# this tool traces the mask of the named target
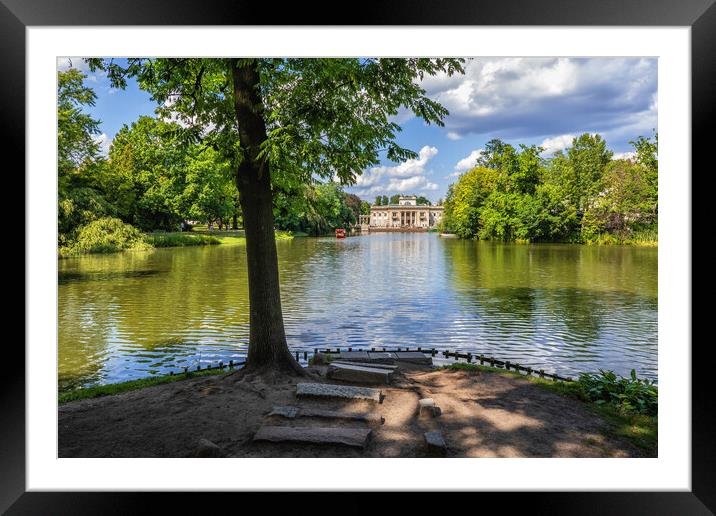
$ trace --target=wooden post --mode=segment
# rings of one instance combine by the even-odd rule
[[[472,359],[472,354],[468,352],[467,355],[467,362],[470,363],[471,363]]]
[[[511,362],[507,361],[506,360],[505,365],[506,370],[510,370],[510,363]]]
[[[484,363],[484,356],[482,355],[479,356],[480,364],[483,365]]]
[[[295,356],[297,363],[299,360],[299,351],[296,351]]]
[[[219,364],[219,368],[223,370],[224,365],[222,360],[221,362],[220,360]]]
[[[540,369],[539,372],[539,374],[540,378],[544,378],[545,376],[545,375],[544,371]]]
[[[304,351],[303,356],[304,356],[304,360],[307,361],[308,359],[308,352],[306,351]]]

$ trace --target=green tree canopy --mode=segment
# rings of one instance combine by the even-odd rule
[[[401,127],[392,120],[400,108],[406,108],[427,123],[441,125],[447,110],[427,96],[419,81],[427,75],[463,73],[462,59],[395,58],[309,59],[164,58],[152,59],[132,58],[121,64],[111,60],[89,59],[91,69],[103,68],[114,86],[124,88],[128,77],[134,77],[159,105],[161,114],[177,117],[186,127],[181,133],[183,138],[214,148],[234,168],[246,233],[251,318],[247,371],[277,367],[302,372],[287,349],[281,309],[275,241],[272,186],[313,182],[316,177],[335,178],[346,185],[352,183],[363,170],[378,164],[383,153],[389,160],[400,161],[417,157],[417,153],[398,144],[395,138]]]

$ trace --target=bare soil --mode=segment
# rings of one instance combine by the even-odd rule
[[[310,378],[268,377],[238,373],[190,379],[111,396],[76,401],[59,406],[59,457],[191,457],[201,437],[210,440],[231,457],[422,457],[427,455],[423,434],[428,431],[441,431],[448,446],[447,457],[640,457],[645,453],[627,441],[609,435],[604,421],[587,410],[583,403],[553,393],[521,379],[490,372],[457,370],[429,370],[417,367],[401,370],[391,385],[380,387],[385,397],[381,404],[364,401],[318,400],[296,399],[294,386],[299,382],[327,382],[324,367],[310,367]],[[366,426],[366,422],[311,418],[286,419],[266,416],[276,404],[352,412],[363,411],[381,414],[385,419],[384,425],[374,425],[370,442],[364,450],[330,445],[254,442],[252,438],[262,424],[294,426]],[[417,416],[418,399],[431,396],[443,411],[439,417]]]

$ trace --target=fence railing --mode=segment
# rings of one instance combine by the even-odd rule
[[[373,347],[369,348],[356,348],[355,351],[385,352],[402,352],[415,351],[430,354],[433,358],[440,354],[447,359],[453,358],[456,362],[463,358],[467,363],[486,365],[491,367],[504,369],[508,371],[523,372],[529,376],[533,375],[543,378],[547,378],[557,381],[572,382],[573,378],[546,372],[542,369],[537,369],[507,360],[502,360],[482,354],[444,350],[440,351],[435,348],[425,348],[421,347],[413,348],[407,347],[385,348]],[[355,348],[349,347],[347,348],[330,348],[294,349],[295,357],[298,362],[308,364],[311,357],[320,353],[329,355],[338,354],[345,351],[352,352]],[[203,369],[199,363],[194,370],[187,366],[179,367],[179,372],[169,371],[170,375],[206,370],[223,369],[231,369],[245,365],[246,361],[238,361],[230,360],[227,364],[220,360],[216,365],[208,364]]]

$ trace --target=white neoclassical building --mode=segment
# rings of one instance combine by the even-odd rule
[[[400,196],[398,203],[385,206],[371,206],[369,216],[362,216],[361,224],[368,223],[370,231],[383,229],[390,230],[427,230],[434,227],[440,222],[443,212],[443,206],[417,205],[417,196]]]

